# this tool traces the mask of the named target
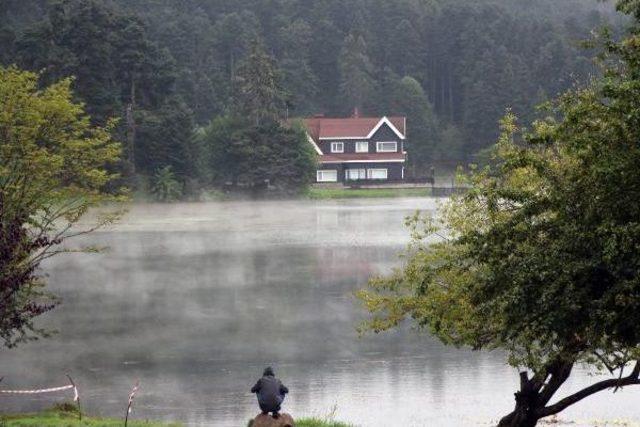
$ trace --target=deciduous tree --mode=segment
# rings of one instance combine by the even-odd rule
[[[375,280],[359,296],[374,316],[364,327],[378,332],[394,327],[407,317],[448,344],[483,349],[501,349],[507,353],[509,364],[522,369],[514,410],[499,422],[500,427],[533,427],[539,420],[558,413],[593,394],[640,383],[640,172],[640,40],[640,34],[636,29],[620,45],[606,40],[607,67],[603,77],[585,88],[570,91],[550,106],[549,117],[534,123],[530,133],[519,130],[511,113],[505,117],[492,164],[467,176],[470,187],[468,194],[456,197],[433,219],[416,216],[410,220],[414,236],[404,266],[392,275]],[[558,397],[560,389],[580,363],[611,376],[574,393]]]
[[[112,122],[105,127],[92,126],[81,105],[72,101],[71,80],[66,79],[39,90],[38,75],[13,68],[0,68],[0,337],[6,346],[13,346],[24,340],[47,334],[33,323],[35,318],[55,307],[56,299],[45,290],[46,281],[39,268],[41,261],[57,254],[75,249],[64,246],[67,239],[93,230],[114,220],[118,214],[113,212],[95,216],[95,222],[82,226],[79,222],[91,207],[119,197],[106,189],[118,177],[109,171],[120,158],[120,145],[111,139]]]

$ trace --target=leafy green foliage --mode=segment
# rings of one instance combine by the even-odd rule
[[[71,79],[66,79],[39,90],[38,75],[13,68],[0,68],[0,300],[0,336],[6,346],[12,346],[23,340],[46,333],[34,327],[33,318],[53,308],[56,300],[44,290],[45,280],[37,271],[40,261],[66,250],[62,245],[69,237],[84,233],[111,222],[117,217],[117,212],[98,215],[94,225],[83,228],[77,223],[90,208],[108,200],[118,200],[118,196],[109,189],[118,176],[109,169],[120,159],[120,145],[112,140],[110,133],[114,126],[112,121],[105,127],[92,126],[81,104],[72,102]]]
[[[157,201],[164,202],[170,202],[178,200],[183,195],[183,186],[176,178],[171,166],[166,166],[158,169],[154,177],[151,191]]]
[[[377,332],[395,327],[407,316],[448,344],[479,349],[501,349],[507,352],[511,365],[529,369],[533,377],[523,372],[514,412],[502,420],[500,426],[532,426],[541,417],[549,416],[600,390],[640,383],[640,222],[640,177],[637,166],[640,161],[640,37],[634,30],[620,45],[605,39],[605,64],[604,77],[583,88],[571,90],[549,106],[546,117],[533,123],[531,131],[520,131],[511,112],[503,119],[501,134],[491,164],[464,177],[471,190],[464,196],[454,197],[435,219],[416,216],[409,221],[414,236],[403,268],[388,277],[372,281],[370,290],[358,294],[374,317],[364,327]],[[620,371],[619,378],[601,381],[552,405],[546,406],[578,362],[611,372]],[[627,377],[622,372],[630,362],[637,364]]]
[[[270,188],[278,193],[291,194],[301,192],[313,181],[315,172],[315,153],[307,140],[306,132],[299,126],[286,127],[274,122],[253,126],[242,119],[230,117],[217,118],[207,129],[203,137],[205,143],[211,153],[211,169],[217,171],[213,182],[219,186],[245,187],[257,191],[263,191]]]

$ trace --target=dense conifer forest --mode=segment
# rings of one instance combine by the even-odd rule
[[[415,173],[475,160],[497,138],[499,119],[509,107],[526,122],[535,116],[535,106],[596,72],[591,53],[579,43],[591,36],[592,29],[608,25],[616,31],[625,27],[621,18],[613,12],[613,5],[592,0],[332,0],[4,0],[0,5],[0,63],[42,72],[43,85],[67,76],[75,76],[74,89],[95,121],[101,124],[114,117],[119,119],[117,131],[127,154],[122,166],[125,176],[151,176],[168,166],[186,188],[211,184],[216,181],[216,138],[208,137],[216,117],[229,115],[243,84],[242,71],[252,50],[263,49],[278,78],[278,113],[281,118],[313,115],[346,116],[357,106],[365,115],[407,115],[408,122],[410,161]]]

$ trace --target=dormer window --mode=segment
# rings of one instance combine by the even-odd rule
[[[385,153],[386,152],[397,152],[397,142],[377,142],[376,145],[376,151],[379,152]]]
[[[369,151],[369,145],[368,141],[357,141],[355,145],[355,152],[358,153],[368,153]]]
[[[332,142],[331,145],[331,153],[344,153],[344,143],[342,142]]]

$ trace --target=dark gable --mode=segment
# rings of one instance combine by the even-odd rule
[[[399,146],[401,139],[385,122],[372,137],[370,140],[374,142],[381,141],[397,141]]]

